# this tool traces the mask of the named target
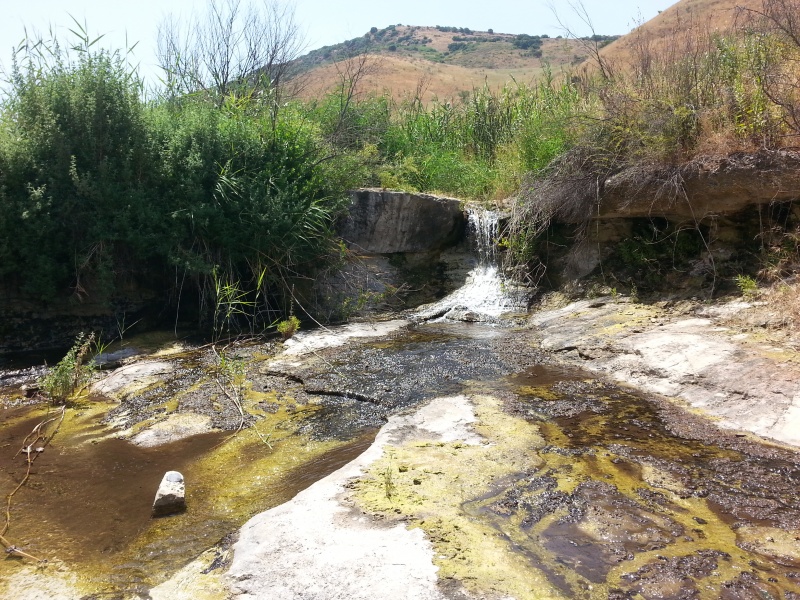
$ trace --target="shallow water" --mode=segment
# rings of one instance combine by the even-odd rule
[[[79,588],[88,594],[139,596],[236,530],[252,515],[287,501],[297,493],[355,458],[371,444],[377,429],[368,425],[351,426],[337,439],[314,439],[305,425],[323,406],[314,404],[297,405],[289,394],[276,401],[275,393],[249,392],[245,400],[253,414],[259,415],[257,427],[238,432],[220,431],[194,436],[150,449],[113,436],[107,417],[128,406],[144,414],[177,410],[182,401],[200,402],[178,383],[190,375],[197,381],[199,357],[189,351],[174,359],[182,366],[170,374],[170,382],[156,384],[117,403],[100,398],[81,400],[77,406],[70,407],[58,432],[33,463],[30,480],[12,499],[10,528],[5,538],[26,552],[77,573]],[[11,386],[4,389],[5,408],[0,410],[0,489],[5,497],[24,476],[27,463],[24,454],[17,454],[27,433],[54,413],[42,404],[17,406],[20,396]],[[187,486],[187,511],[183,514],[152,520],[151,505],[160,480],[167,469],[183,472]],[[32,561],[9,554],[0,564],[0,580],[11,576]],[[258,402],[274,405],[268,412],[260,411]],[[200,398],[220,405],[221,397]]]
[[[487,393],[503,399],[506,414],[528,423],[538,435],[529,452],[540,466],[519,472],[513,470],[478,493],[463,499],[462,512],[506,541],[508,553],[521,555],[565,598],[797,598],[800,591],[800,501],[795,489],[800,480],[800,459],[795,452],[708,431],[708,435],[680,435],[681,420],[644,397],[575,372],[539,365],[523,334],[479,324],[438,323],[419,326],[384,338],[312,353],[294,372],[279,375],[260,367],[259,348],[241,352],[253,362],[248,372],[251,405],[264,407],[256,424],[267,443],[250,428],[231,438],[229,433],[211,433],[148,450],[108,436],[107,413],[125,406],[92,400],[69,412],[62,429],[36,462],[31,481],[13,500],[10,539],[34,555],[63,562],[80,574],[80,584],[88,593],[141,594],[235,530],[252,515],[283,502],[358,455],[371,443],[377,427],[392,413],[432,397],[460,393]],[[0,410],[0,481],[4,494],[24,473],[24,460],[12,457],[26,435],[45,415],[39,407]],[[182,470],[187,483],[189,511],[181,515],[152,520],[149,507],[164,470]],[[177,408],[169,397],[196,383],[203,360],[190,354],[181,356],[187,367],[176,371],[174,382],[144,391],[130,402]],[[13,573],[23,561],[9,557],[0,566],[0,576]]]
[[[710,431],[711,442],[675,434],[682,427],[645,397],[586,377],[583,373],[538,366],[507,380],[506,384],[513,395],[506,401],[506,410],[535,424],[546,444],[536,450],[544,463],[538,470],[513,474],[482,496],[464,503],[464,510],[492,527],[548,577],[549,582],[568,598],[799,598],[800,588],[800,456],[797,452]]]

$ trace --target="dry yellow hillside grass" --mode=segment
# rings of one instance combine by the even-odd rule
[[[587,57],[587,46],[579,40],[560,38],[543,38],[541,57],[536,57],[525,51],[513,47],[511,43],[515,36],[510,34],[479,32],[468,33],[469,38],[498,39],[502,41],[480,43],[476,51],[448,53],[441,62],[426,59],[420,52],[410,52],[400,45],[395,52],[384,52],[370,55],[371,70],[359,83],[358,93],[387,93],[399,101],[419,94],[423,101],[455,99],[467,92],[487,86],[494,91],[514,82],[529,84],[538,78],[546,67],[558,73],[582,62]],[[317,66],[303,75],[305,84],[301,97],[308,99],[318,98],[335,89],[341,82],[342,65],[328,63]],[[398,36],[412,35],[415,40],[431,40],[421,46],[447,54],[449,44],[462,38],[465,34],[440,31],[434,27],[397,26]]]
[[[541,68],[519,68],[499,69],[473,68],[437,63],[416,58],[394,57],[382,55],[371,55],[373,68],[360,82],[357,93],[388,94],[396,100],[414,98],[419,91],[422,101],[456,99],[462,93],[487,85],[492,89],[498,89],[514,80],[521,83],[530,83],[543,72]],[[318,98],[335,89],[340,82],[340,66],[329,64],[317,68],[308,73],[302,96],[307,99]]]
[[[710,33],[723,33],[731,29],[743,9],[758,9],[761,5],[761,0],[681,0],[650,20],[638,26],[632,31],[600,51],[602,57],[615,65],[627,65],[636,58],[637,47],[646,42],[654,52],[664,51],[674,44],[674,36],[684,34],[689,30],[703,30]]]

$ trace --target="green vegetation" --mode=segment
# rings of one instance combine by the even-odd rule
[[[23,44],[15,53],[10,84],[0,106],[0,284],[42,303],[91,300],[113,308],[133,289],[144,287],[204,322],[219,336],[263,331],[291,314],[293,283],[340,259],[332,225],[347,203],[347,189],[371,184],[490,201],[515,195],[518,199],[509,230],[502,242],[508,262],[523,279],[541,268],[542,235],[559,216],[579,225],[590,218],[601,182],[625,169],[675,166],[707,151],[776,148],[800,132],[794,109],[798,93],[791,67],[800,56],[793,23],[769,12],[743,30],[724,35],[688,29],[657,53],[642,42],[628,65],[611,64],[598,54],[594,65],[580,72],[555,76],[548,72],[537,82],[471,90],[457,100],[422,101],[421,94],[399,103],[386,96],[359,94],[358,85],[371,67],[364,48],[425,46],[417,28],[390,26],[349,42],[347,58],[337,51],[340,85],[325,97],[307,102],[295,100],[270,66],[270,76],[219,78],[203,70],[188,74],[180,56],[168,52],[164,93],[145,100],[137,73],[129,68],[125,52],[99,49],[80,29],[72,52],[54,40]],[[701,248],[704,237],[675,234],[669,253],[643,243],[620,247],[620,261],[646,275],[682,242]],[[543,36],[519,36],[512,42],[526,51],[539,50]],[[456,43],[470,47],[483,37],[461,28]],[[598,47],[608,39],[596,36],[585,41]],[[632,278],[636,285],[647,286],[646,278]]]
[[[295,315],[291,315],[289,318],[278,323],[277,328],[278,333],[280,333],[284,341],[292,337],[300,328],[300,320]]]
[[[758,285],[755,279],[749,276],[739,274],[736,278],[736,285],[744,297],[748,299],[754,298],[757,294],[758,290]]]
[[[260,328],[274,321],[289,301],[290,279],[311,275],[335,247],[331,226],[347,200],[346,190],[362,182],[352,178],[349,158],[328,143],[319,123],[309,121],[307,111],[293,105],[274,106],[271,94],[254,94],[245,86],[221,96],[213,90],[144,101],[137,73],[128,68],[124,54],[96,48],[85,37],[77,51],[67,52],[56,40],[23,45],[15,54],[10,88],[1,105],[0,120],[0,275],[3,285],[44,302],[91,299],[113,307],[133,287],[144,286],[177,305],[192,306],[217,330],[233,330],[241,319]]]
[[[89,382],[96,368],[94,363],[89,354],[96,349],[94,333],[87,336],[81,333],[76,339],[73,345],[67,352],[65,356],[38,381],[39,386],[53,405],[64,405]]]
[[[645,38],[632,40],[632,55],[624,62],[611,62],[595,51],[593,63],[570,78],[579,98],[576,111],[554,131],[567,140],[564,149],[545,169],[528,177],[522,186],[507,235],[507,260],[519,277],[535,282],[541,275],[540,239],[556,220],[574,223],[581,233],[597,208],[597,199],[607,178],[625,171],[629,177],[643,181],[658,171],[662,184],[652,212],[658,214],[658,203],[685,202],[679,167],[703,155],[782,148],[800,132],[794,107],[797,97],[796,66],[800,50],[795,3],[766,2],[771,10],[742,21],[744,26],[725,33],[710,32],[699,26],[682,29],[658,47]],[[695,258],[706,244],[703,223],[695,222],[695,235],[669,233],[659,242],[632,239],[616,253],[623,264],[639,271],[634,283],[645,288],[664,271],[668,260],[673,268],[689,256],[682,246],[684,240],[695,247]],[[598,49],[608,41],[600,35],[587,39]]]
[[[461,102],[434,102],[425,107],[419,101],[396,106],[391,123],[378,146],[384,159],[379,172],[380,184],[385,187],[439,192],[469,199],[489,200],[510,195],[518,188],[525,173],[540,171],[554,158],[568,147],[571,132],[565,126],[577,113],[581,100],[575,87],[567,82],[556,84],[551,80],[544,80],[535,86],[515,85],[496,92],[486,88],[475,90]]]
[[[493,31],[480,32],[465,28],[436,26],[434,30],[447,34],[448,51],[440,51],[430,46],[434,40],[428,35],[435,35],[430,28],[391,25],[381,30],[374,26],[364,35],[333,45],[327,46],[314,50],[299,58],[293,63],[292,70],[302,73],[321,65],[345,61],[357,55],[367,53],[375,55],[385,54],[390,52],[437,62],[449,62],[460,64],[456,55],[475,54],[481,56],[484,62],[494,63],[499,59],[486,57],[485,51],[497,50],[502,53],[506,52],[519,57],[525,56],[538,58],[542,57],[541,45],[550,36],[524,34],[516,36],[505,34],[495,35]],[[607,44],[617,36],[604,36]]]

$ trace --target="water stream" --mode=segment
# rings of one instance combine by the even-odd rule
[[[169,373],[117,401],[99,396],[85,398],[69,410],[62,428],[35,465],[30,483],[14,498],[9,538],[21,547],[79,575],[79,586],[86,594],[128,598],[143,594],[241,526],[252,515],[281,503],[365,450],[387,416],[438,396],[464,394],[497,406],[498,415],[482,407],[478,429],[489,443],[471,450],[458,446],[400,448],[379,469],[395,468],[396,495],[389,501],[380,489],[366,509],[401,517],[428,533],[442,573],[477,593],[483,593],[477,573],[494,582],[488,566],[503,556],[513,568],[497,582],[521,578],[521,587],[505,589],[505,595],[520,598],[594,598],[625,599],[800,598],[800,456],[797,452],[721,434],[706,422],[582,373],[550,367],[522,332],[492,326],[491,320],[521,307],[521,297],[509,292],[496,265],[495,244],[499,214],[471,214],[471,236],[481,258],[465,287],[432,308],[446,319],[408,327],[385,336],[316,350],[279,368],[269,361],[278,349],[270,342],[237,347],[235,356],[244,366],[248,427],[232,438],[236,415],[214,385],[208,348],[185,347],[178,353],[161,350],[158,359],[173,366]],[[24,435],[46,416],[47,407],[23,399],[18,371],[0,391],[0,484],[4,496],[21,478],[25,464],[16,453]],[[122,426],[137,432],[137,420],[157,421],[182,411],[205,413],[221,429],[149,449],[112,435]],[[187,480],[189,511],[173,518],[151,519],[148,511],[160,476],[168,469],[182,470]],[[438,473],[452,473],[453,485],[428,505],[418,492]],[[27,561],[9,555],[0,565],[0,579],[12,578]],[[453,322],[453,313],[475,312],[490,323]],[[438,452],[436,468],[414,469],[431,461],[420,452]],[[452,515],[434,513],[446,498]],[[489,476],[476,464],[492,463]],[[483,556],[489,546],[502,554]],[[465,549],[468,539],[482,540]]]

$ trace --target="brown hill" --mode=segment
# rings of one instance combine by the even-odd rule
[[[729,30],[742,16],[742,9],[760,9],[763,0],[681,0],[650,20],[642,24],[629,33],[610,44],[600,52],[603,57],[615,64],[627,64],[639,48],[645,43],[652,51],[661,52],[674,47],[677,39],[685,36],[687,32],[722,33]]]
[[[304,97],[317,97],[335,88],[347,70],[348,57],[368,56],[368,67],[359,87],[359,92],[389,93],[398,100],[419,95],[426,102],[435,97],[441,100],[455,98],[485,84],[495,89],[512,82],[530,83],[548,66],[555,73],[582,62],[588,56],[585,41],[544,36],[499,34],[452,27],[391,26],[382,30],[374,29],[362,37],[314,51],[298,60],[298,67],[304,78]]]
[[[705,34],[728,31],[742,16],[742,9],[759,9],[763,0],[681,0],[624,36],[597,36],[593,39],[550,38],[546,36],[499,34],[452,27],[390,26],[380,30],[374,28],[363,36],[343,43],[313,51],[297,61],[305,79],[303,97],[319,97],[337,87],[346,69],[344,63],[348,56],[365,55],[369,56],[369,67],[358,88],[359,92],[389,93],[398,100],[420,94],[423,100],[457,98],[484,84],[496,89],[513,82],[530,83],[548,67],[556,74],[582,64],[592,67],[594,49],[599,46],[601,56],[612,65],[628,66],[644,48],[668,61],[669,55],[686,51],[689,47],[698,48],[686,39],[700,32]]]

